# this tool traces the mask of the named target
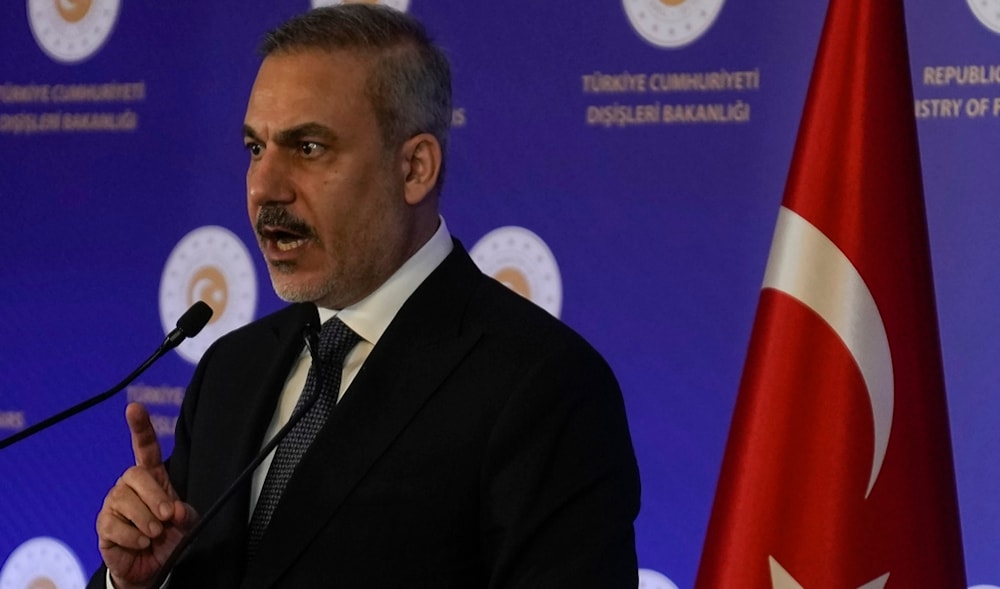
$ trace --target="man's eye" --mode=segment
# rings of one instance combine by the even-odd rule
[[[251,154],[251,155],[256,157],[260,155],[262,150],[262,146],[258,143],[246,143],[245,147]]]
[[[300,146],[300,151],[302,155],[307,156],[311,156],[319,154],[322,150],[322,146],[315,142],[303,142]]]

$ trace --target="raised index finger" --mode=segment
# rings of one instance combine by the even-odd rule
[[[154,468],[162,465],[162,458],[160,446],[148,412],[141,403],[130,403],[126,409],[126,419],[130,430],[133,449],[136,465],[141,467]]]

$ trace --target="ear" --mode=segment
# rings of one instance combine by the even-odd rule
[[[402,160],[406,202],[410,205],[417,205],[424,201],[429,194],[433,193],[437,183],[441,168],[442,160],[442,153],[440,145],[435,137],[428,133],[421,133],[407,140],[402,147]]]

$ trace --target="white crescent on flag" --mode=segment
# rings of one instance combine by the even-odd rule
[[[839,336],[859,367],[871,401],[874,424],[874,453],[872,469],[865,497],[869,495],[880,472],[890,437],[894,402],[894,378],[889,344],[884,324],[871,292],[855,267],[843,252],[817,228],[792,210],[782,206],[779,212],[777,225],[765,273],[763,288],[770,288],[786,293],[817,313]]]

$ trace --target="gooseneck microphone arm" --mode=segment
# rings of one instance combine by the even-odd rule
[[[240,488],[246,484],[262,461],[268,456],[313,406],[319,397],[323,387],[323,371],[316,369],[316,389],[291,416],[284,426],[266,443],[254,458],[237,477],[233,482],[206,511],[192,529],[184,536],[164,563],[155,579],[150,586],[156,588],[162,587],[171,571],[188,547],[200,534],[202,530]],[[303,329],[303,336],[313,364],[318,368],[320,361],[318,354],[318,329],[313,321],[308,321]]]
[[[169,351],[176,347],[185,339],[197,335],[208,322],[213,312],[210,306],[199,300],[187,310],[177,321],[176,328],[169,333],[156,351],[135,370],[119,383],[109,390],[92,397],[0,441],[0,450],[31,436],[108,399],[120,391],[133,381],[157,360]]]

